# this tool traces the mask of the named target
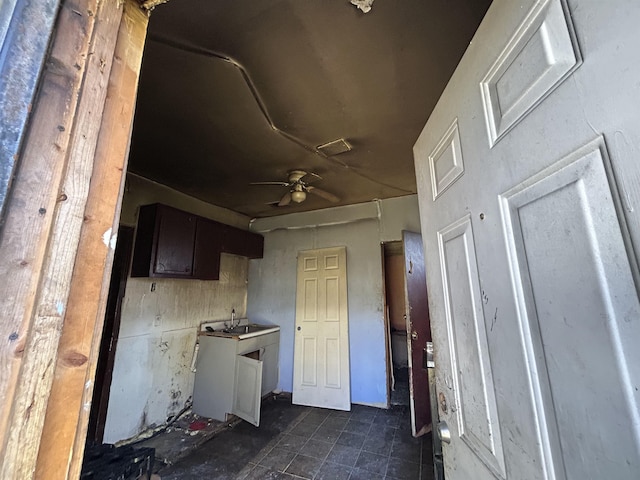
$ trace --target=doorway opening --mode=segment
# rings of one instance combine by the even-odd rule
[[[124,298],[133,247],[134,227],[120,226],[118,232],[105,315],[98,360],[95,377],[95,384],[87,434],[87,444],[101,444],[103,439],[117,343],[120,327],[122,304]]]
[[[390,388],[389,405],[410,405],[408,350],[407,342],[406,309],[404,278],[404,253],[402,241],[393,241],[382,244],[383,251],[385,298],[385,308],[387,319],[387,334],[389,339],[388,366],[388,381]]]

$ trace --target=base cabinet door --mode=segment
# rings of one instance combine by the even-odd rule
[[[254,425],[259,427],[262,384],[263,362],[239,354],[236,358],[234,396],[232,413]]]

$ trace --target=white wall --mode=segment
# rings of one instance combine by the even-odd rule
[[[343,245],[347,247],[347,263],[352,403],[380,406],[387,406],[385,333],[383,307],[383,283],[381,241],[401,240],[402,229],[420,231],[417,196],[411,196],[357,205],[255,220],[251,229],[265,234],[265,255],[263,259],[252,261],[249,267],[248,314],[251,321],[281,325],[280,364],[280,389],[291,392],[293,383],[294,333],[296,289],[296,256],[299,251]]]
[[[385,200],[378,202],[380,210],[380,219],[381,227],[380,240],[383,242],[401,240],[401,234],[402,230],[406,230],[417,233],[421,233],[421,229],[418,200],[417,194],[408,196],[400,197]]]
[[[246,315],[247,294],[248,258],[222,254],[220,281],[208,281],[175,279],[128,278],[122,310],[121,326],[117,347],[105,431],[104,441],[111,443],[132,437],[150,427],[161,424],[184,407],[185,403],[192,394],[194,375],[190,370],[198,326],[205,321],[229,319],[233,307],[239,319]],[[160,202],[235,226],[247,227],[249,219],[234,212],[210,205],[139,177],[129,176],[127,190],[124,196],[121,223],[135,225],[138,205]],[[155,291],[151,291],[151,285],[155,283]]]

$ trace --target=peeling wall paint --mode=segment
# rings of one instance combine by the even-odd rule
[[[234,307],[238,318],[246,317],[247,307],[247,282],[249,259],[222,253],[219,281],[153,278],[129,278],[127,282],[116,354],[104,435],[104,441],[110,443],[130,438],[151,427],[164,423],[183,408],[193,392],[194,373],[190,370],[200,323],[219,320],[228,320]],[[209,205],[139,177],[130,177],[129,192],[124,196],[121,224],[134,224],[138,205],[159,202],[199,214],[226,223],[247,228],[249,219],[233,212]]]
[[[251,261],[249,267],[248,302],[248,317],[255,322],[281,325],[280,363],[280,390],[291,391],[293,386],[294,335],[297,253],[303,250],[345,245],[347,249],[347,262],[351,384],[352,403],[384,407],[387,403],[383,285],[381,241],[400,240],[402,229],[420,231],[419,217],[416,195],[380,201],[377,209],[375,202],[350,207],[341,207],[313,212],[260,219],[253,222],[252,229],[259,231],[265,229],[265,255],[263,259]]]
[[[291,392],[293,371],[293,328],[295,316],[296,264],[297,251],[341,245],[347,246],[352,397],[354,403],[386,407],[386,366],[383,317],[381,240],[400,240],[402,229],[419,230],[417,199],[412,196],[352,207],[342,207],[309,213],[302,218],[296,213],[293,226],[288,215],[279,217],[280,226],[267,218],[271,231],[265,234],[265,259],[254,260],[222,254],[220,281],[128,278],[104,437],[104,442],[115,442],[132,437],[154,425],[161,424],[181,409],[192,394],[194,375],[190,368],[199,324],[210,321],[228,320],[232,307],[239,318],[248,316],[250,321],[281,325],[280,366],[280,389]],[[124,200],[146,203],[159,202],[196,212],[186,202],[189,198],[160,185],[135,177]],[[121,223],[134,224],[136,206],[124,204]],[[194,200],[201,209],[198,214],[216,219],[217,207],[205,208]],[[225,211],[223,216],[235,217],[236,227],[244,220],[232,212]],[[260,219],[251,228],[260,232]],[[228,218],[217,218],[232,225]]]
[[[228,273],[229,282],[171,279],[130,278],[128,282],[116,355],[106,423],[104,441],[111,443],[134,436],[147,428],[165,423],[169,417],[181,410],[192,394],[194,377],[191,366],[197,335],[198,326],[205,321],[228,320],[232,307],[241,318],[246,314],[248,258],[222,254],[221,270]],[[156,291],[150,292],[152,283],[156,283]]]

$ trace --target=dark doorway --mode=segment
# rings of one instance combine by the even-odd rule
[[[389,331],[391,362],[391,390],[390,401],[391,405],[410,405],[407,342],[406,319],[405,315],[406,305],[404,286],[404,257],[403,244],[400,240],[383,244],[384,258],[385,290]]]
[[[134,232],[134,227],[121,226],[118,231],[117,241],[108,295],[101,343],[95,378],[95,385],[89,421],[87,439],[87,443],[102,443],[105,424],[117,342],[119,333],[122,302],[124,298],[132,251]]]

